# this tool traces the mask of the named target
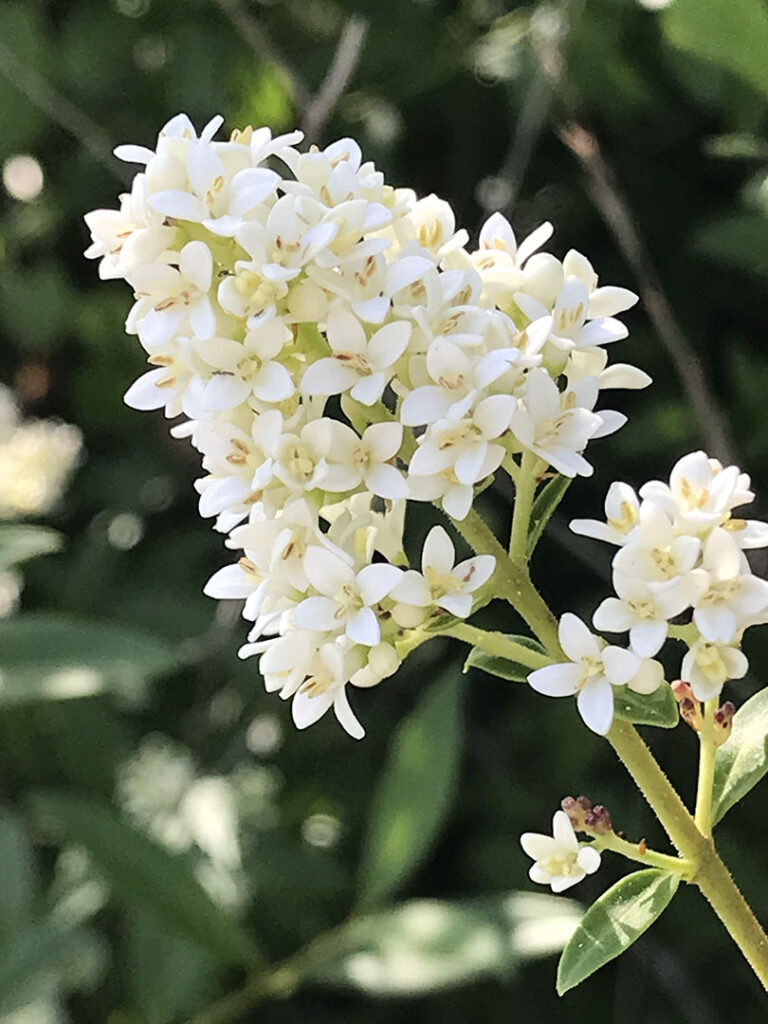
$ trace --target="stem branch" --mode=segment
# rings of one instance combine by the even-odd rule
[[[712,805],[716,750],[714,730],[714,716],[718,703],[717,697],[704,704],[704,722],[699,733],[700,749],[698,777],[695,813],[695,823],[701,834],[707,837],[711,835],[712,827]]]

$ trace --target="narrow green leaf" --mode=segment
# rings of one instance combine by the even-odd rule
[[[489,654],[478,647],[473,647],[470,652],[464,664],[464,673],[471,668],[475,668],[510,681],[525,681],[533,670],[530,666],[494,655]],[[523,646],[535,653],[547,657],[546,649],[542,645],[532,638],[520,635],[506,635],[507,639]]]
[[[680,880],[678,875],[657,869],[647,869],[630,874],[614,885],[589,908],[564,950],[559,963],[557,981],[557,993],[562,995],[579,984],[605,964],[622,953],[647,930],[669,904],[677,889]]]
[[[110,690],[132,690],[149,679],[169,671],[178,664],[178,655],[174,646],[159,638],[132,628],[109,622],[87,620],[54,613],[25,613],[0,623],[0,705],[84,697]]]
[[[675,728],[679,721],[679,707],[669,684],[664,681],[657,690],[650,694],[638,694],[627,686],[613,687],[615,717],[637,724],[656,726],[662,728]]]
[[[136,828],[119,818],[109,806],[93,799],[46,792],[34,798],[34,806],[45,823],[49,823],[67,839],[84,847],[97,867],[110,883],[116,896],[128,905],[143,908],[172,930],[191,939],[223,962],[253,965],[259,955],[250,939],[224,909],[217,905],[197,880],[187,860],[169,852]]]
[[[768,6],[762,0],[675,0],[662,13],[662,22],[667,36],[674,46],[739,77],[768,96]]]
[[[733,719],[731,735],[723,746],[717,749],[713,793],[713,822],[716,823],[761,780],[768,770],[768,689],[761,689],[736,712]]]
[[[507,979],[520,961],[560,951],[578,926],[581,909],[574,901],[537,893],[510,893],[473,901],[416,900],[354,920],[328,944],[320,944],[319,955],[310,961],[305,977],[313,982],[358,991],[377,997],[410,997],[448,990],[491,975]]]
[[[768,276],[768,221],[764,215],[752,211],[731,213],[705,220],[692,234],[692,246],[694,251],[720,265],[763,278]]]
[[[539,493],[534,502],[531,513],[527,543],[527,556],[530,558],[551,517],[560,503],[572,481],[569,477],[558,475],[548,482]]]
[[[0,529],[0,571],[4,571],[38,556],[55,552],[61,549],[63,540],[60,534],[48,528],[28,525],[2,525]]]
[[[462,677],[452,665],[423,695],[412,713],[401,723],[394,737],[389,758],[381,774],[373,800],[359,875],[360,900],[365,905],[377,904],[387,898],[420,864],[436,837],[449,810],[456,786],[461,748],[462,704]]]

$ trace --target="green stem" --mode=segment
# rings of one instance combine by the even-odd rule
[[[687,877],[693,874],[695,866],[691,861],[661,853],[630,842],[612,833],[607,835],[597,837],[592,845],[599,850],[608,850],[619,854],[626,858],[647,866],[655,867],[680,874]]]
[[[527,566],[512,559],[479,514],[473,508],[463,521],[453,523],[475,552],[494,555],[496,562],[496,570],[492,579],[496,588],[496,596],[506,599],[522,617],[553,658],[565,660],[559,642],[557,621],[531,581]]]
[[[534,669],[540,668],[551,664],[550,658],[517,642],[498,632],[484,630],[465,623],[458,623],[441,632],[443,636],[449,636],[480,648],[488,654],[519,663]]]
[[[509,555],[515,561],[526,563],[527,541],[530,518],[536,486],[536,468],[539,461],[535,453],[527,449],[523,453],[517,482],[509,550]]]
[[[718,699],[714,698],[704,704],[704,722],[699,733],[700,749],[695,815],[695,824],[703,836],[710,836],[712,829],[712,808],[716,750],[714,717],[718,704]]]
[[[615,721],[607,738],[626,767],[684,859],[694,864],[694,872],[688,880],[698,885],[767,992],[768,988],[768,937],[739,890],[717,852],[710,836],[703,835],[634,727],[624,721]]]

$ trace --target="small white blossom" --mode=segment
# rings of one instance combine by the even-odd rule
[[[577,695],[577,704],[580,715],[589,728],[601,735],[606,735],[613,721],[614,703],[612,687],[629,683],[641,668],[641,659],[631,651],[613,646],[604,646],[602,641],[592,633],[576,615],[567,612],[561,617],[559,627],[559,640],[564,653],[571,660],[535,670],[528,677],[528,682],[537,692],[554,697]]]
[[[600,853],[591,844],[579,844],[568,815],[560,809],[554,814],[552,822],[552,836],[536,833],[524,833],[520,840],[523,851],[535,861],[528,872],[531,880],[539,884],[549,885],[553,893],[561,893],[581,881],[587,875],[597,871],[601,860]]]
[[[701,638],[696,641],[683,658],[681,673],[682,680],[689,683],[698,701],[707,701],[719,695],[725,682],[732,679],[741,679],[749,669],[748,659],[737,647],[713,642]]]

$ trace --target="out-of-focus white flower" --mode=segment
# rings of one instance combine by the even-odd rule
[[[80,430],[71,425],[50,420],[30,420],[21,422],[6,441],[0,444],[0,518],[7,519],[21,516],[44,515],[51,511],[59,500],[78,461],[82,445]]]
[[[579,844],[568,815],[563,810],[557,810],[552,819],[552,836],[536,833],[524,833],[520,840],[523,851],[535,861],[528,872],[531,880],[539,884],[549,885],[553,893],[561,893],[581,881],[587,875],[597,871],[601,860],[600,853],[589,844]]]
[[[600,639],[590,632],[581,620],[573,613],[565,613],[559,621],[559,643],[570,661],[549,666],[534,671],[528,677],[528,682],[537,692],[554,697],[577,695],[577,704],[580,715],[589,728],[601,735],[606,735],[613,721],[614,703],[612,687],[629,683],[641,668],[641,659],[631,651],[613,646],[604,646]]]

